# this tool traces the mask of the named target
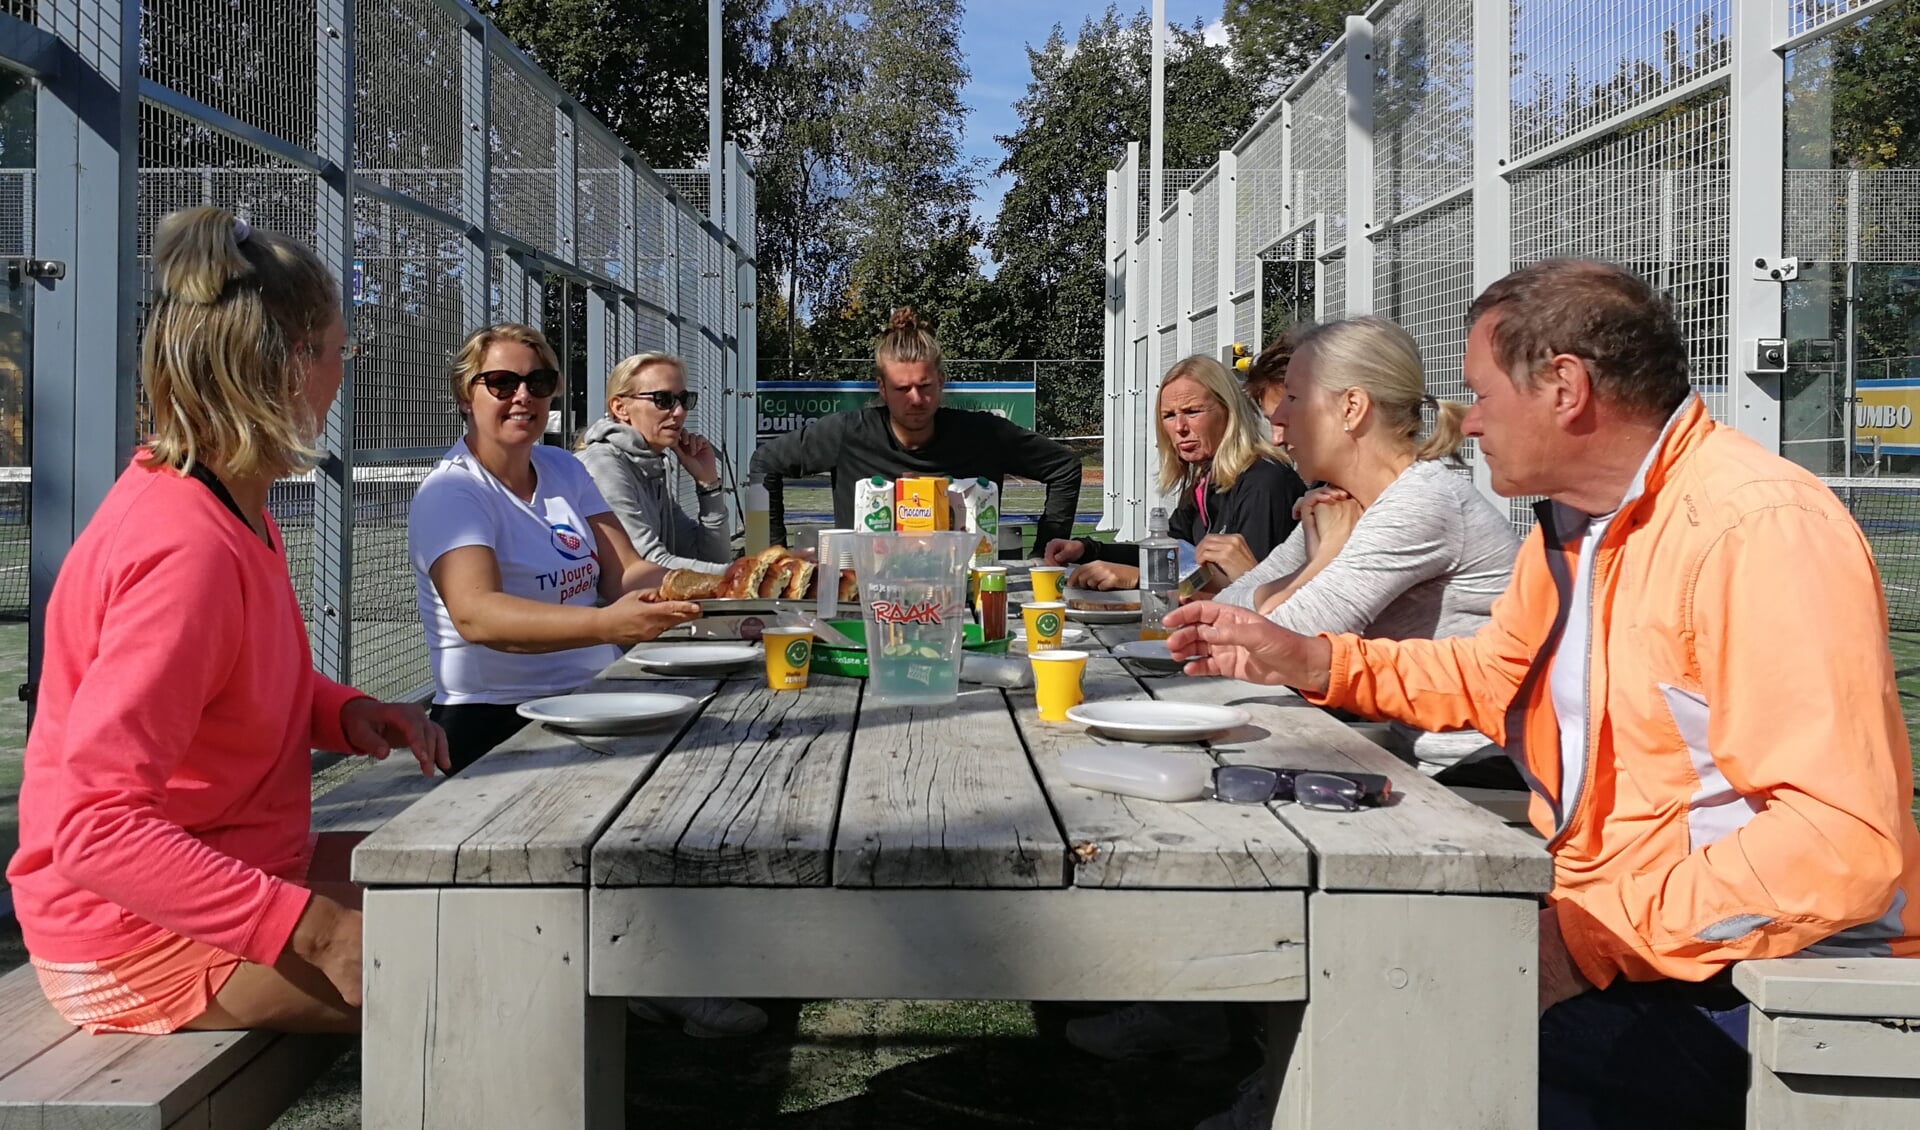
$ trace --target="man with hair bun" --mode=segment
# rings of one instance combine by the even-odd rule
[[[765,475],[770,497],[769,533],[773,544],[786,544],[782,479],[829,473],[832,478],[835,527],[853,526],[854,484],[873,475],[890,479],[926,475],[958,479],[987,478],[999,486],[1008,474],[1039,481],[1048,488],[1035,546],[1071,535],[1079,498],[1082,466],[1069,448],[991,413],[941,407],[945,378],[941,349],[934,335],[909,307],[893,314],[888,329],[876,340],[875,359],[879,404],[814,420],[760,447],[751,459],[751,471]]]

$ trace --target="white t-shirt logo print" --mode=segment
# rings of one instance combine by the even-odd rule
[[[556,523],[551,526],[553,546],[561,556],[571,561],[580,561],[592,556],[592,552],[587,547],[585,539],[574,527],[566,523]]]

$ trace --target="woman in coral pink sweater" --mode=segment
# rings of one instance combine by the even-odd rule
[[[446,767],[444,737],[417,706],[381,703],[315,674],[279,531],[265,510],[271,483],[317,463],[313,441],[342,381],[346,347],[337,286],[313,252],[209,207],[169,215],[159,230],[154,256],[156,292],[144,340],[142,375],[155,433],[111,489],[66,558],[46,609],[46,649],[20,799],[20,847],[7,870],[26,944],[48,998],[69,1021],[93,1031],[164,1033],[182,1029],[357,1030],[362,936],[360,913],[303,886],[310,852],[310,751],[317,747],[380,757],[407,746],[424,768]]]

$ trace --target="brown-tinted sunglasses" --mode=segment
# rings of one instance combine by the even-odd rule
[[[470,380],[469,387],[475,384],[484,384],[497,400],[506,400],[512,398],[523,382],[533,398],[551,397],[557,389],[560,379],[559,371],[541,367],[523,374],[509,370],[492,370],[479,373]]]

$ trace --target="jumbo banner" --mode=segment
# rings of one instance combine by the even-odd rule
[[[1900,455],[1920,455],[1920,378],[1864,379],[1856,382],[1856,401],[1853,407],[1856,452],[1873,452],[1875,437],[1879,440],[1878,451],[1883,454]]]
[[[757,386],[758,406],[758,433],[763,438],[795,431],[807,421],[840,412],[857,409],[877,402],[875,385],[871,382],[760,381]],[[992,412],[1031,430],[1035,427],[1035,384],[1031,381],[947,383],[941,400],[944,407]]]

